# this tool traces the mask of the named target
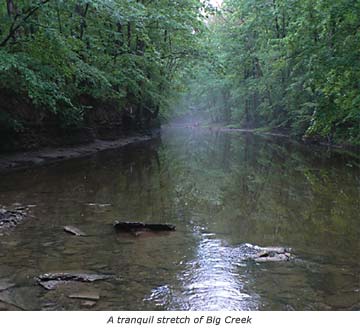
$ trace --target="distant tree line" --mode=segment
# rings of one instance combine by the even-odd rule
[[[203,36],[202,49],[206,60],[198,61],[195,69],[188,70],[184,77],[188,84],[190,93],[179,107],[194,108],[207,112],[213,121],[221,121],[238,127],[278,129],[303,137],[319,137],[330,142],[360,144],[360,1],[356,0],[225,0],[222,9],[213,17],[208,20],[208,33]]]

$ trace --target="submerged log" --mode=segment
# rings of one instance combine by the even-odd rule
[[[124,222],[116,221],[114,224],[114,228],[118,231],[128,232],[137,235],[136,233],[146,231],[160,232],[163,231],[174,231],[176,230],[176,226],[171,224],[149,224],[141,222]]]

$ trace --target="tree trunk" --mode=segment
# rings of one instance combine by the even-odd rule
[[[280,28],[278,16],[275,12],[275,22],[276,36],[279,40],[281,35],[280,32]],[[277,7],[276,2],[276,0],[273,0],[273,7],[276,12]]]
[[[89,8],[89,4],[87,3],[84,10],[83,11],[79,4],[77,7],[77,10],[79,14],[81,17],[80,28],[79,39],[82,40],[83,38],[86,27],[86,16]]]
[[[128,51],[130,54],[131,50],[131,22],[128,22],[127,27],[127,33]]]
[[[7,3],[7,12],[9,17],[10,17],[14,16],[16,12],[15,5],[13,0],[8,0],[6,1]]]

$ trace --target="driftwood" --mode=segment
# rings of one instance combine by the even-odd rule
[[[155,232],[174,231],[176,230],[176,226],[171,224],[149,224],[141,222],[124,222],[116,221],[114,224],[114,228],[118,231],[123,232],[127,232],[132,234],[136,236],[141,232]]]

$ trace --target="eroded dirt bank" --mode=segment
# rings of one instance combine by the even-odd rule
[[[14,170],[23,169],[29,167],[47,164],[69,159],[84,157],[100,151],[119,148],[131,144],[149,140],[159,135],[157,131],[151,134],[143,135],[138,134],[109,141],[101,140],[95,140],[94,142],[86,144],[69,147],[45,148],[34,151],[28,151],[4,154],[0,154],[0,173]]]

